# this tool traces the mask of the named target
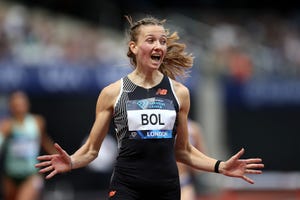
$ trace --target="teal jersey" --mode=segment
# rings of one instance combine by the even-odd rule
[[[40,137],[39,128],[37,123],[35,119],[32,115],[27,115],[24,120],[23,124],[13,123],[12,131],[10,135],[7,139],[6,144],[6,150],[4,170],[7,175],[15,177],[25,177],[29,175],[33,174],[37,172],[35,165],[37,162],[36,157],[38,156],[40,149]]]

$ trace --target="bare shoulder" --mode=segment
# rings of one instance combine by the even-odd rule
[[[118,96],[120,92],[121,84],[121,80],[119,80],[103,88],[99,95],[97,102],[97,107],[99,107],[99,106],[103,108],[112,109]]]
[[[175,80],[171,80],[176,94],[179,98],[188,98],[189,96],[189,90],[186,86],[179,82]]]
[[[39,125],[40,127],[44,127],[45,125],[45,119],[42,115],[34,114],[33,115],[36,121]]]
[[[103,95],[109,98],[115,99],[113,98],[115,98],[119,95],[121,86],[121,80],[119,80],[115,82],[110,84],[102,89],[101,93],[99,94],[102,95]]]
[[[5,135],[3,136],[8,136],[6,135],[10,134],[12,128],[13,120],[11,118],[7,118],[0,121],[0,132],[1,132]]]
[[[35,120],[40,121],[44,121],[45,119],[42,115],[36,114],[32,114],[35,119]]]

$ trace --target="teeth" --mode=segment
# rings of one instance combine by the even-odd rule
[[[150,57],[154,60],[155,60],[159,61],[160,59],[160,55],[153,55]]]

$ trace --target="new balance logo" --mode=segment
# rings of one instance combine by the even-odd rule
[[[116,193],[116,192],[117,191],[113,190],[109,192],[109,197],[113,197]]]
[[[156,95],[166,95],[168,91],[167,89],[163,89],[159,88],[156,93]]]

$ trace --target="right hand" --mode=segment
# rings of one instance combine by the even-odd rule
[[[72,163],[71,158],[67,152],[63,149],[56,143],[55,142],[54,146],[58,152],[58,154],[49,155],[45,155],[37,157],[37,158],[40,162],[34,166],[37,168],[42,168],[38,171],[41,173],[49,173],[46,177],[46,179],[49,179],[56,175],[56,174],[61,173],[67,172],[72,170]]]

